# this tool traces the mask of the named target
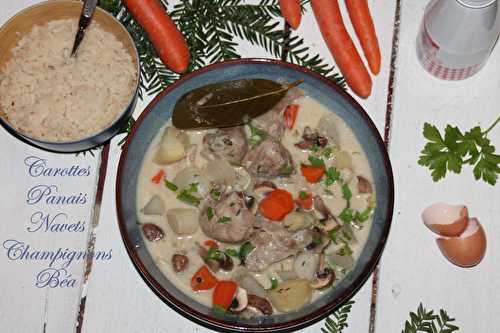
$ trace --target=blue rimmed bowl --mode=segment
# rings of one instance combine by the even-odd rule
[[[392,217],[394,196],[392,168],[384,144],[375,126],[367,114],[356,101],[335,84],[322,76],[302,67],[275,60],[253,59],[242,59],[215,64],[189,74],[170,86],[152,101],[135,124],[129,136],[119,163],[116,192],[118,220],[121,234],[128,252],[136,268],[150,288],[168,305],[176,311],[195,322],[218,331],[257,332],[279,332],[296,330],[307,326],[325,317],[356,293],[373,271],[382,253],[389,231]],[[163,125],[170,120],[174,105],[181,96],[194,89],[212,83],[243,78],[264,78],[274,80],[283,79],[289,82],[304,79],[301,89],[309,96],[317,100],[344,120],[354,133],[364,150],[371,168],[375,185],[377,205],[367,242],[353,270],[331,291],[298,312],[248,320],[234,316],[215,313],[209,308],[196,302],[184,294],[164,276],[154,262],[145,245],[136,221],[137,216],[136,197],[139,173],[143,158],[150,144]]]

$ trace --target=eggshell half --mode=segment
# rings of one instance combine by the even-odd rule
[[[436,241],[442,253],[449,261],[458,266],[467,268],[472,267],[480,263],[484,256],[486,251],[487,243],[486,236],[484,230],[476,218],[471,218],[468,222],[466,229],[459,237],[447,238],[438,238]]]
[[[425,209],[422,214],[422,219],[425,225],[432,231],[441,236],[450,237],[455,237],[460,235],[466,229],[469,218],[467,207],[463,205],[451,205],[441,202],[432,205]]]

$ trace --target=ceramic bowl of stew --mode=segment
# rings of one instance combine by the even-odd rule
[[[384,248],[389,233],[393,211],[394,190],[392,169],[384,143],[376,127],[364,109],[337,84],[314,72],[302,67],[276,60],[258,59],[242,59],[215,64],[186,75],[168,87],[151,102],[136,122],[127,140],[119,163],[116,187],[116,197],[118,222],[123,241],[134,265],[148,287],[168,306],[180,314],[196,323],[218,331],[231,332],[281,332],[297,330],[311,325],[327,316],[353,296],[365,283],[377,264]],[[292,82],[304,80],[300,87],[304,94],[318,102],[342,121],[353,134],[364,153],[371,175],[375,205],[369,230],[366,238],[352,269],[329,290],[300,309],[289,313],[277,313],[270,316],[261,316],[247,319],[229,312],[222,312],[196,301],[164,274],[157,261],[148,249],[148,245],[138,220],[142,210],[138,205],[138,187],[140,183],[141,170],[147,151],[165,125],[170,121],[175,104],[185,94],[197,88],[216,82],[244,79],[261,78],[272,80]]]

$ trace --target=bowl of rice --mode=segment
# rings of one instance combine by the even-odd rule
[[[127,122],[135,106],[138,93],[140,69],[138,53],[132,38],[120,22],[98,7],[75,57],[70,56],[82,7],[82,2],[67,0],[52,0],[22,10],[0,28],[0,121],[5,129],[23,141],[47,150],[59,152],[73,152],[86,150],[106,142],[120,131]]]

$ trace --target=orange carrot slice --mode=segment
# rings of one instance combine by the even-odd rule
[[[194,291],[197,291],[208,290],[212,288],[216,285],[218,281],[216,277],[212,274],[206,265],[204,265],[195,273],[191,279],[191,286]]]
[[[294,202],[293,197],[290,192],[282,189],[276,189],[271,192],[260,202],[259,206],[259,210],[262,215],[270,220],[275,221],[280,221],[288,214],[294,209]]]

